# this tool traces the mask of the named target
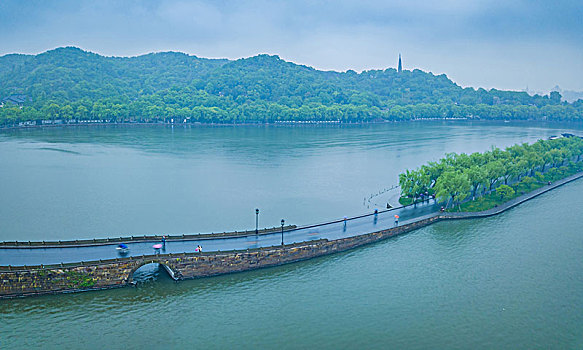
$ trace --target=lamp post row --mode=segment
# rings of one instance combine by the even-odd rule
[[[284,230],[285,220],[281,218],[281,244],[283,247],[284,243]],[[258,222],[259,208],[255,209],[256,217],[256,227],[255,232],[257,236],[258,234]],[[375,209],[374,214],[374,220],[375,226],[377,222],[378,210],[379,209]],[[395,226],[397,226],[399,217],[398,215],[395,215]],[[346,229],[346,223],[347,219],[345,216],[344,221],[344,226]]]
[[[283,218],[281,221],[281,245],[284,245],[284,229],[285,221]],[[258,216],[260,211],[257,207],[255,210],[256,218],[256,227],[255,232],[257,236],[258,234]]]

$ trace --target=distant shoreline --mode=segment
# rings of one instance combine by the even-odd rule
[[[386,120],[355,122],[327,121],[281,121],[270,123],[256,123],[252,122],[242,123],[207,123],[199,122],[191,123],[145,122],[89,122],[44,124],[40,125],[28,125],[0,126],[0,131],[8,131],[32,129],[53,128],[85,127],[110,126],[153,126],[176,127],[193,127],[216,126],[220,127],[259,126],[345,126],[401,123],[428,122],[476,122],[480,123],[487,122],[510,123],[531,124],[541,123],[550,124],[569,124],[583,126],[583,121],[532,120],[512,120],[490,119],[454,118],[417,118],[419,119],[399,120]]]

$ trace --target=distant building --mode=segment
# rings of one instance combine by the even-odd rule
[[[583,137],[568,133],[562,133],[561,135],[566,138],[576,137],[581,138],[583,139]]]
[[[401,54],[399,54],[398,67],[398,72],[402,72],[402,67]]]
[[[30,99],[27,95],[19,94],[17,95],[11,95],[1,100],[1,104],[10,103],[16,105],[22,106],[25,102],[29,101]]]

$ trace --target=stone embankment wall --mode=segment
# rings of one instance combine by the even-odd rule
[[[405,233],[430,224],[439,219],[437,215],[431,215],[416,222],[368,234],[331,241],[326,239],[301,243],[242,251],[191,253],[155,255],[107,260],[80,264],[70,264],[27,267],[3,267],[0,271],[0,298],[112,288],[125,286],[131,283],[133,272],[145,264],[156,263],[163,264],[173,277],[178,280],[202,277],[237,272],[285,264],[343,251]]]
[[[0,298],[5,298],[32,295],[70,292],[121,287],[131,283],[134,271],[145,264],[154,263],[162,264],[176,280],[218,275],[280,265],[344,251],[392,237],[426,226],[441,220],[476,218],[489,216],[498,214],[550,190],[582,177],[583,173],[579,173],[524,195],[490,210],[476,213],[447,213],[433,214],[419,218],[414,222],[372,233],[330,241],[326,239],[287,245],[241,251],[170,254],[123,258],[84,263],[24,267],[0,267]]]

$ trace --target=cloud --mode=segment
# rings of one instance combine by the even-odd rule
[[[452,0],[432,1],[410,0],[313,1],[255,0],[244,1],[226,0],[205,1],[167,0],[91,1],[87,0],[31,1],[3,0],[0,4],[0,29],[3,39],[0,54],[15,52],[38,53],[57,46],[72,45],[107,55],[135,55],[153,51],[177,50],[204,57],[220,57],[237,58],[263,53],[278,54],[289,60],[325,69],[345,70],[350,68],[357,70],[394,66],[398,52],[403,53],[406,68],[418,67],[440,73],[445,72],[464,85],[520,89],[527,86],[538,89],[548,89],[558,83],[565,88],[583,90],[583,20],[583,5],[578,1],[468,1]]]

